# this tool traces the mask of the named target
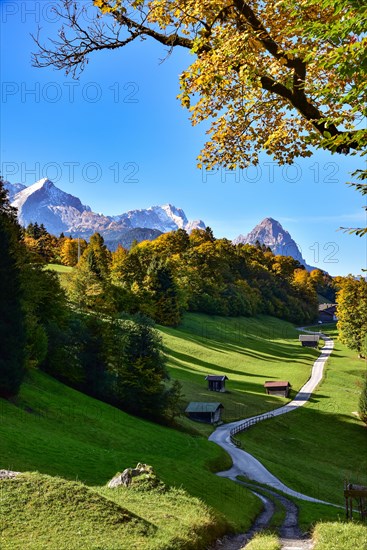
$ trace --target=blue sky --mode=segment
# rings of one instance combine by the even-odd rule
[[[338,231],[339,226],[360,226],[367,223],[361,195],[348,187],[345,182],[351,180],[349,173],[362,164],[355,158],[317,151],[312,158],[298,159],[295,166],[278,167],[272,158],[263,155],[259,167],[233,173],[222,170],[208,174],[196,168],[196,157],[205,141],[205,125],[193,127],[176,97],[179,92],[178,75],[192,61],[189,52],[177,49],[162,63],[167,54],[164,48],[148,40],[114,52],[104,52],[92,56],[80,80],[76,81],[51,68],[37,69],[31,66],[31,53],[35,47],[29,34],[42,26],[42,37],[55,36],[60,22],[53,23],[50,9],[52,1],[1,0],[1,74],[2,86],[1,109],[1,172],[10,181],[31,184],[41,177],[50,177],[58,187],[77,196],[95,211],[107,214],[119,214],[127,210],[167,203],[183,208],[189,219],[202,219],[213,229],[215,236],[232,238],[248,232],[265,217],[274,217],[288,230],[301,249],[306,261],[334,275],[357,274],[367,265],[367,240]]]

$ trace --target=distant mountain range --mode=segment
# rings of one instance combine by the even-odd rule
[[[8,191],[12,205],[18,209],[18,218],[21,225],[26,226],[30,223],[42,223],[50,233],[57,235],[61,233],[87,238],[95,232],[99,232],[105,239],[107,245],[114,250],[120,242],[124,246],[129,247],[135,238],[138,242],[147,239],[151,240],[163,233],[181,228],[189,232],[195,228],[205,229],[206,225],[202,220],[189,221],[183,210],[169,204],[161,206],[153,206],[147,209],[134,210],[126,212],[116,216],[109,216],[93,212],[89,206],[83,205],[80,199],[59,189],[49,179],[45,178],[28,187],[18,183],[5,182],[5,186]]]
[[[133,241],[153,240],[163,233],[181,228],[189,232],[196,228],[205,230],[206,224],[201,220],[189,221],[184,211],[170,204],[155,206],[146,209],[132,210],[116,216],[110,216],[93,212],[89,206],[83,205],[80,199],[59,189],[49,179],[45,178],[28,187],[18,183],[5,182],[5,187],[8,191],[11,204],[18,209],[18,218],[21,225],[26,226],[30,223],[44,224],[48,231],[55,235],[63,234],[88,238],[95,232],[99,232],[104,238],[107,246],[113,251],[120,244],[126,248],[130,248]],[[233,240],[233,244],[246,243],[254,245],[258,242],[267,246],[276,254],[292,256],[308,269],[314,269],[305,262],[297,245],[289,233],[283,228],[279,222],[270,217],[265,219],[246,235],[240,235]]]

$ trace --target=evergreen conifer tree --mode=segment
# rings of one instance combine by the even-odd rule
[[[24,374],[25,362],[25,328],[24,315],[22,307],[22,299],[21,280],[19,262],[19,246],[18,241],[20,234],[20,228],[17,223],[15,210],[11,207],[7,197],[7,193],[3,185],[4,180],[0,179],[0,344],[0,397],[8,398],[17,394]]]

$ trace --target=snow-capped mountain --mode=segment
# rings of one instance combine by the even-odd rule
[[[17,184],[5,183],[12,201],[12,205],[17,208],[19,221],[24,227],[33,222],[42,223],[50,233],[57,235],[62,232],[87,237],[98,231],[108,240],[117,241],[121,234],[136,228],[156,231],[146,231],[147,238],[152,238],[158,234],[182,228],[190,231],[195,228],[205,229],[204,221],[189,221],[183,211],[169,204],[161,206],[155,206],[145,209],[129,211],[117,216],[111,216],[94,213],[89,206],[83,205],[80,199],[59,189],[49,179],[45,178],[28,187]],[[144,236],[144,231],[138,234]]]
[[[273,253],[277,255],[290,256],[297,260],[308,269],[314,269],[306,263],[298,246],[291,236],[289,232],[284,229],[280,223],[272,218],[268,217],[263,220],[260,224],[256,225],[252,231],[246,235],[240,235],[232,241],[235,245],[241,243],[254,245],[258,242],[267,246],[271,249]]]
[[[153,206],[147,209],[133,210],[118,216],[114,216],[113,220],[119,223],[123,223],[127,225],[131,224],[131,227],[135,227],[156,229],[162,232],[166,232],[179,229],[184,229],[190,231],[195,228],[205,229],[205,224],[201,220],[189,222],[183,210],[169,204],[161,206]]]
[[[48,179],[45,178],[28,187],[26,187],[15,195],[12,204],[18,211],[18,218],[21,225],[26,226],[32,222],[43,223],[50,233],[57,234],[66,230],[78,222],[81,216],[85,212],[91,212],[90,207],[83,205],[79,199],[59,189]]]

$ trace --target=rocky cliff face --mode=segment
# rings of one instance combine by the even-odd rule
[[[241,243],[254,245],[258,242],[267,246],[271,249],[274,254],[278,255],[291,256],[298,261],[308,269],[314,269],[306,263],[298,246],[291,236],[289,232],[284,229],[280,223],[272,218],[268,217],[263,220],[260,224],[256,225],[252,231],[246,235],[239,235],[233,242],[236,244]]]

